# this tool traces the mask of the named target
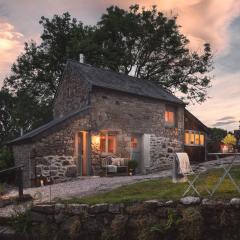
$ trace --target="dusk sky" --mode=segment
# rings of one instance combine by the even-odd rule
[[[42,0],[0,0],[0,88],[4,78],[9,73],[11,65],[16,59],[23,49],[23,43],[32,39],[36,41],[40,41],[39,37],[42,31],[41,27],[38,22],[41,16],[51,17],[55,14],[61,14],[64,12],[69,11],[71,15],[86,24],[95,24],[107,7],[113,4],[127,9],[129,5],[137,3],[141,6],[148,8],[152,5],[157,5],[159,10],[169,13],[171,10],[179,15],[178,21],[182,28],[182,32],[187,35],[191,42],[191,48],[200,51],[203,43],[208,42],[212,45],[214,56],[214,65],[215,69],[211,74],[215,76],[212,82],[212,88],[208,91],[209,99],[201,105],[197,104],[188,107],[188,109],[208,126],[225,128],[229,130],[237,129],[239,124],[240,116],[240,0],[158,0],[154,1],[148,0],[136,0],[134,1],[126,0]]]

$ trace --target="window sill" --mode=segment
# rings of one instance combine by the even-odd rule
[[[204,147],[204,145],[190,144],[184,144],[184,146],[195,147]]]
[[[102,156],[106,156],[115,155],[115,153],[105,152],[100,152],[100,153]]]

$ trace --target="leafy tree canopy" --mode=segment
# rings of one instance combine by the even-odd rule
[[[210,139],[214,141],[215,142],[221,142],[223,138],[227,135],[227,131],[223,129],[219,128],[210,128]]]
[[[157,11],[156,5],[150,10],[143,9],[140,11],[138,5],[134,5],[127,11],[113,6],[107,9],[107,13],[102,15],[101,20],[97,23],[97,27],[84,42],[82,49],[86,56],[89,63],[99,66],[108,68],[112,70],[129,74],[152,81],[164,87],[173,92],[180,92],[184,95],[184,99],[199,102],[203,102],[206,98],[206,91],[210,86],[210,82],[211,78],[208,73],[212,70],[212,57],[210,45],[205,43],[201,54],[191,50],[189,46],[189,40],[180,31],[180,27],[177,23],[177,17],[167,17],[162,13]]]
[[[228,135],[222,140],[223,143],[227,145],[231,145],[235,146],[237,142],[237,140],[234,135],[233,135],[229,133],[230,134],[226,134]]]
[[[201,53],[191,50],[189,46],[189,40],[180,31],[176,16],[167,16],[159,12],[155,6],[150,10],[140,9],[138,5],[130,6],[128,11],[115,6],[109,7],[95,26],[87,26],[71,16],[68,12],[61,15],[55,15],[50,19],[43,16],[39,22],[43,28],[40,45],[34,42],[25,43],[24,51],[13,65],[10,76],[5,79],[3,91],[9,93],[11,99],[10,103],[5,105],[5,111],[15,118],[10,121],[13,129],[10,135],[19,132],[19,128],[28,131],[52,119],[52,101],[55,93],[67,59],[73,59],[78,60],[80,52],[85,54],[87,63],[101,67],[143,78],[161,85],[170,91],[182,93],[186,100],[196,102],[203,102],[206,98],[206,92],[210,85],[211,78],[209,74],[212,68],[212,55],[210,45],[205,43]],[[8,106],[13,100],[14,107]],[[1,98],[5,98],[2,94]]]

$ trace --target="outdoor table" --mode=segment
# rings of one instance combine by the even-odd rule
[[[219,180],[214,187],[212,191],[211,193],[210,191],[210,196],[213,196],[216,191],[220,186],[224,180],[226,176],[228,176],[239,193],[240,193],[240,188],[237,184],[233,178],[230,173],[230,171],[233,166],[234,162],[237,158],[237,156],[240,156],[240,153],[210,153],[207,155],[213,155],[217,157],[217,159],[222,160],[218,157],[221,156],[234,156],[230,161],[229,159],[229,163],[225,164],[222,163],[220,167],[224,169],[224,171],[223,175],[219,178]]]

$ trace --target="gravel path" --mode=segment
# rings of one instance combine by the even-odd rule
[[[67,198],[75,196],[80,196],[78,197],[89,195],[95,193],[104,191],[108,191],[117,187],[149,179],[155,179],[163,177],[170,176],[172,171],[167,171],[163,171],[159,173],[146,175],[128,176],[104,177],[81,177],[76,179],[72,181],[65,182],[51,185],[51,190],[50,186],[46,186],[42,187],[25,189],[24,194],[31,194],[33,197],[36,192],[41,192],[42,196],[42,201],[50,201],[50,190],[51,192],[51,199],[58,198]]]
[[[76,196],[80,197],[93,194],[95,193],[109,191],[113,189],[121,186],[151,179],[158,179],[164,177],[171,176],[171,170],[165,170],[167,171],[162,171],[158,173],[145,175],[128,176],[110,177],[81,177],[76,179],[72,181],[65,182],[51,185],[52,186],[46,186],[34,188],[28,188],[24,190],[24,194],[29,194],[33,197],[37,195],[41,197],[34,202],[50,202],[50,192],[51,194],[51,199],[58,198],[68,198]],[[8,206],[0,209],[0,217],[5,217],[9,216],[17,210],[16,207],[12,206]],[[18,193],[16,189],[9,192],[7,196],[16,196]],[[19,206],[17,209],[18,211],[22,211],[24,208],[24,206]]]

